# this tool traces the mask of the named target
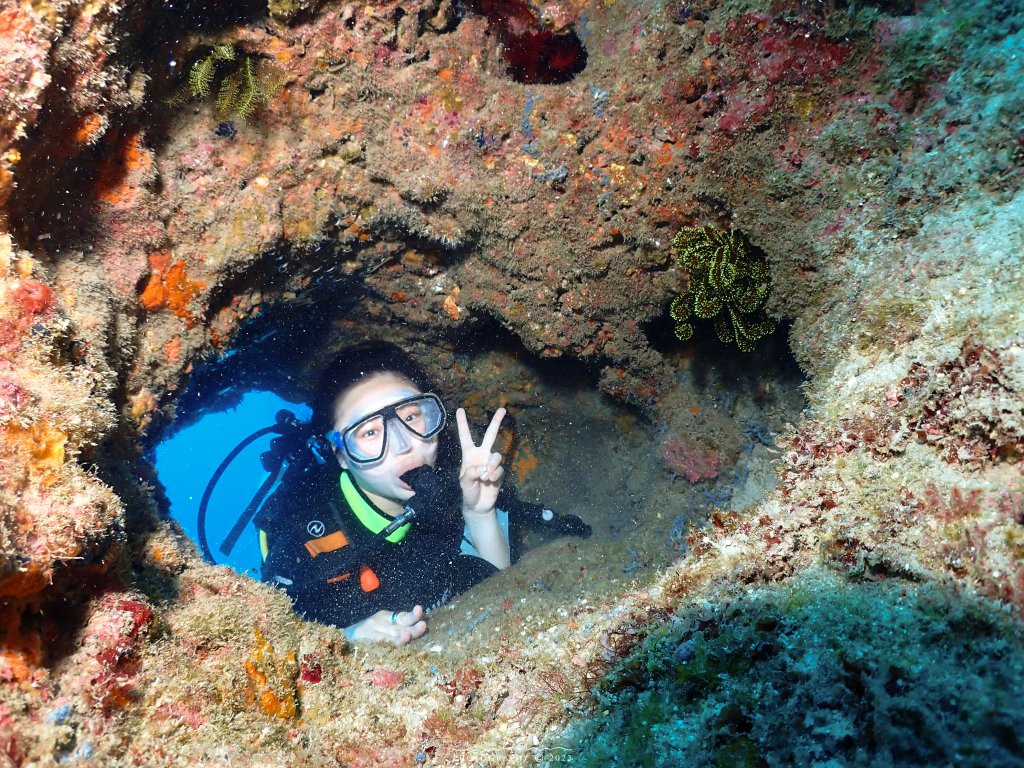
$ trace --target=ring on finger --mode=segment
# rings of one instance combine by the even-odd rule
[[[396,610],[392,612],[390,620],[392,624],[397,624],[397,617],[400,612]]]

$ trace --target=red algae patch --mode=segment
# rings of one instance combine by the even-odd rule
[[[321,682],[323,678],[323,668],[321,663],[312,654],[304,654],[302,660],[300,667],[300,678],[302,682],[311,685],[315,685]]]
[[[405,674],[397,670],[385,668],[377,668],[368,673],[367,677],[374,687],[381,688],[389,690],[394,689],[401,685],[405,679]]]
[[[32,316],[44,312],[53,305],[53,292],[46,284],[33,280],[22,280],[17,282],[10,288],[9,293],[20,308],[23,315]]]
[[[685,478],[691,483],[696,483],[705,479],[712,479],[717,477],[722,467],[722,461],[720,457],[710,450],[696,443],[688,441],[677,436],[671,436],[662,443],[662,459],[666,467],[672,474]]]

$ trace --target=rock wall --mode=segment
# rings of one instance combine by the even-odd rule
[[[389,765],[410,762],[517,764],[534,758],[547,726],[587,703],[590,684],[668,612],[745,583],[795,578],[824,564],[852,585],[879,578],[954,585],[1020,617],[1024,365],[1020,337],[1021,165],[1021,13],[1010,1],[821,11],[797,3],[627,2],[471,3],[401,2],[240,7],[235,18],[213,18],[199,9],[72,2],[1,5],[0,306],[2,463],[0,594],[0,756],[41,766],[68,757],[105,764],[318,761]],[[319,352],[383,330],[419,352],[459,392],[473,388],[449,366],[464,340],[500,327],[539,357],[575,357],[601,369],[601,389],[679,435],[696,425],[686,371],[716,339],[708,330],[676,354],[663,336],[668,303],[689,284],[669,247],[684,224],[737,229],[766,254],[773,278],[769,312],[790,327],[790,344],[807,375],[808,409],[781,444],[779,490],[759,508],[721,510],[690,536],[688,553],[654,588],[575,615],[559,648],[511,642],[487,660],[430,673],[415,652],[347,651],[338,632],[296,622],[281,595],[200,563],[193,547],[159,516],[151,475],[137,455],[143,434],[173,417],[175,397],[193,366],[229,348],[249,318],[313,302],[335,330]],[[246,119],[180,93],[204,61],[218,85],[247,65],[257,69],[269,96]],[[580,672],[551,691],[552,668]],[[211,60],[214,45],[231,46],[232,61]]]

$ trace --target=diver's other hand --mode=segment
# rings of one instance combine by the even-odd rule
[[[354,626],[351,632],[346,634],[354,641],[364,641],[391,642],[398,646],[402,646],[423,635],[426,631],[427,627],[422,606],[418,605],[409,611],[379,611]]]
[[[505,408],[499,408],[494,415],[479,446],[474,443],[470,430],[465,410],[459,407],[456,412],[456,418],[462,455],[461,467],[459,478],[462,491],[463,512],[468,515],[487,513],[494,510],[504,477],[504,469],[501,465],[502,455],[491,451],[506,412]]]

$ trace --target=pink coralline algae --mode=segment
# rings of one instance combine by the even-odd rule
[[[53,293],[47,285],[35,280],[20,280],[11,287],[10,294],[20,308],[23,315],[29,316],[45,312],[53,303]]]
[[[721,459],[711,451],[697,444],[690,443],[676,436],[671,436],[662,443],[662,459],[667,469],[674,475],[686,478],[691,483],[696,483],[704,479],[710,479],[717,476],[722,464]]]
[[[368,678],[373,686],[389,690],[397,687],[404,681],[405,677],[404,673],[396,670],[385,668],[377,668],[368,674]]]

